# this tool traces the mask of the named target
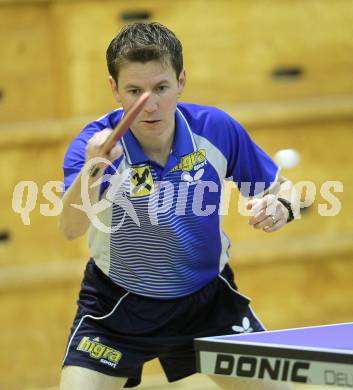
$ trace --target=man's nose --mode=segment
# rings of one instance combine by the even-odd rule
[[[152,94],[147,101],[145,105],[144,110],[145,112],[150,113],[156,111],[158,107],[157,100],[157,98]]]

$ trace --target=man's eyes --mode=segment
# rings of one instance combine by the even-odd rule
[[[160,86],[159,86],[156,88],[157,92],[164,92],[168,87],[166,85],[162,85]]]
[[[129,93],[133,95],[137,95],[141,93],[142,92],[138,89],[132,89],[128,90]]]
[[[156,93],[160,93],[165,92],[168,88],[168,86],[166,85],[161,85],[155,88]],[[137,88],[132,88],[134,89],[129,89],[128,92],[129,93],[134,96],[141,94],[142,92],[141,90]]]

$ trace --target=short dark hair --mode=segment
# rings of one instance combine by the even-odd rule
[[[117,83],[119,68],[122,64],[131,61],[144,63],[150,61],[157,60],[165,62],[169,60],[176,73],[177,80],[183,68],[182,44],[173,32],[161,24],[156,22],[136,22],[123,27],[116,37],[112,40],[108,47],[106,54],[107,65],[109,73]]]

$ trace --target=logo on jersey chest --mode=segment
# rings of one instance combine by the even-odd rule
[[[142,167],[132,167],[131,171],[130,182],[130,196],[137,197],[147,196],[154,192],[154,183],[150,167],[148,166],[144,166]]]
[[[139,197],[148,196],[155,192],[155,186],[150,166],[131,166],[130,187],[130,197]],[[173,172],[180,170],[184,173],[189,172],[192,170],[197,171],[201,168],[207,164],[207,160],[206,153],[205,149],[200,149],[196,151],[181,158],[181,162],[170,171]],[[203,168],[200,172],[200,175],[196,175],[195,184],[199,178],[198,176],[202,176],[204,171]],[[185,179],[186,181],[190,181],[189,174]]]
[[[179,170],[186,171],[191,171],[192,169],[197,170],[207,164],[207,160],[206,153],[205,149],[200,149],[196,151],[183,157],[181,161],[177,166],[173,168],[172,172]]]

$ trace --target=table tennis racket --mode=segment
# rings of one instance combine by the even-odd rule
[[[145,105],[151,94],[150,92],[144,92],[139,98],[126,113],[125,115],[113,130],[101,147],[103,154],[108,154],[114,146],[122,137],[130,127],[138,115],[142,110]]]

